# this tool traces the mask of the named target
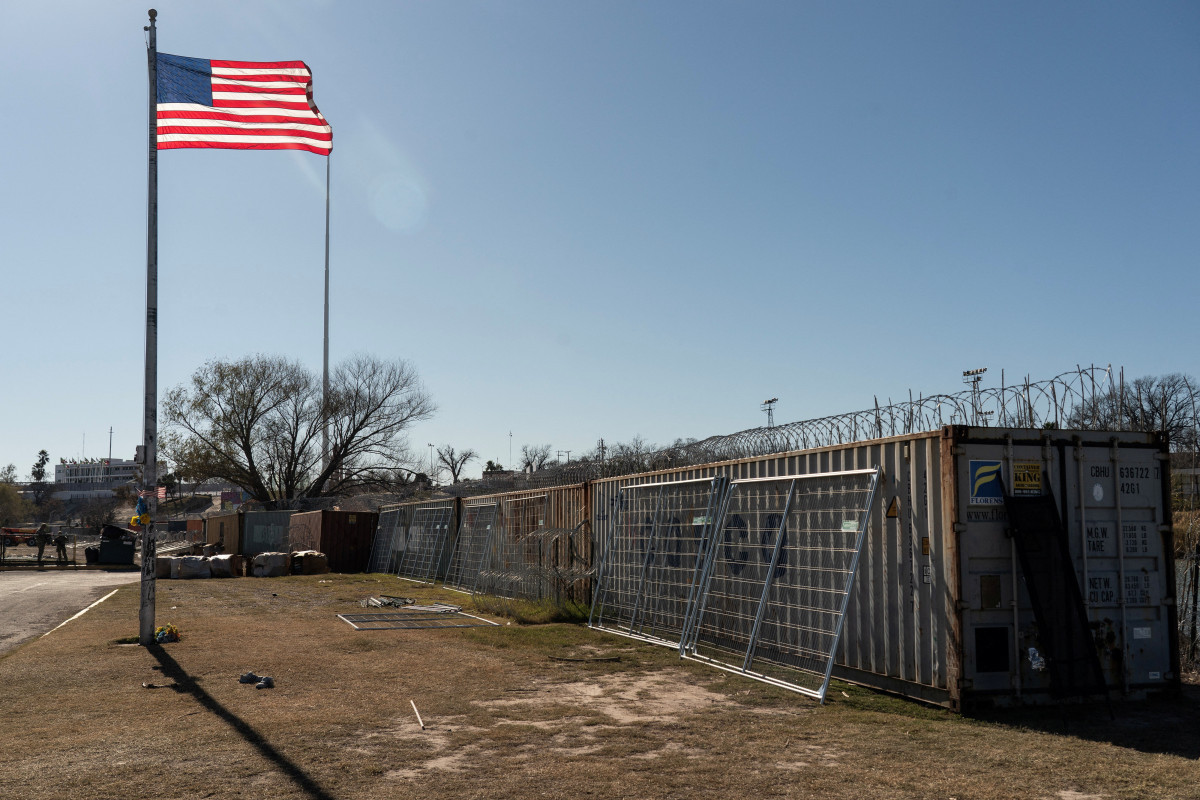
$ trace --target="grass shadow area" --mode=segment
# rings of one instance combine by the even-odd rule
[[[260,733],[204,690],[196,681],[161,645],[153,644],[145,648],[158,662],[163,675],[176,683],[170,687],[180,694],[188,694],[202,706],[226,723],[265,758],[276,766],[310,797],[316,800],[335,800],[334,796],[317,783],[315,779],[268,742]]]
[[[1034,731],[1057,736],[1067,736],[1149,754],[1176,756],[1192,760],[1200,759],[1200,686],[1185,685],[1180,695],[1155,697],[1137,701],[1112,700],[1110,713],[1109,706],[1094,697],[1085,703],[1064,703],[1051,706],[979,710],[966,715],[972,719],[1021,730]]]

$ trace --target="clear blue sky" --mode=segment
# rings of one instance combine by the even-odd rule
[[[507,464],[510,444],[544,443],[575,452],[640,435],[657,444],[762,425],[761,400],[777,395],[779,423],[870,407],[873,399],[960,390],[962,369],[1044,378],[1089,362],[1125,366],[1127,376],[1200,371],[1196,347],[1200,221],[1200,5],[1189,2],[575,2],[225,1],[157,3],[159,50],[199,58],[306,61],[313,70],[315,101],[333,126],[331,362],[359,352],[413,361],[440,411],[411,433],[416,452],[427,458],[426,442],[467,447]],[[9,1],[0,6],[0,96],[6,117],[0,166],[0,229],[6,345],[0,358],[0,460],[25,476],[42,447],[57,459],[107,455],[129,458],[142,433],[147,131],[146,1]],[[160,154],[159,390],[182,383],[204,361],[260,353],[285,355],[321,370],[325,160],[307,153],[176,150]]]

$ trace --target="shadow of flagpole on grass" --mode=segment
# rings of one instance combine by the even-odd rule
[[[160,645],[152,644],[145,648],[161,665],[164,676],[174,679],[175,684],[172,688],[177,692],[190,694],[204,707],[222,719],[265,757],[276,765],[304,791],[316,800],[336,800],[333,796],[319,785],[311,776],[281,753],[250,725],[230,711],[198,685],[195,681]]]

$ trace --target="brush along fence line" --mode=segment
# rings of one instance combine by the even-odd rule
[[[1073,626],[1071,641],[1094,640],[1107,695],[1133,697],[1177,690],[1180,678],[1167,441],[1153,433],[953,426],[926,432],[598,480],[582,484],[436,501],[452,508],[449,530],[405,522],[421,503],[385,508],[371,559],[415,579],[440,580],[457,590],[592,604],[593,625],[681,648],[683,655],[774,680],[777,672],[818,693],[829,678],[820,665],[831,651],[832,676],[954,708],[1046,702],[1070,696],[1102,700],[1093,687],[1047,665],[1073,656],[1041,631]],[[875,469],[880,468],[878,495],[859,529],[823,528],[752,496],[750,479],[784,479]],[[1045,496],[1047,512],[1060,518],[1019,541],[1058,540],[1066,555],[1061,580],[1078,582],[1084,607],[1075,622],[1026,591],[1028,556],[1010,535],[1009,509],[1021,496]],[[849,547],[830,538],[843,533],[863,539],[852,570]],[[819,547],[796,548],[807,530],[816,532]],[[774,484],[772,503],[784,495],[785,480]]]

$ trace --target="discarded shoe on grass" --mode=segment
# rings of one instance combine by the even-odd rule
[[[247,672],[239,677],[239,683],[244,684],[258,683],[261,679],[259,676],[252,672]]]
[[[272,678],[268,676],[263,676],[256,685],[256,689],[269,689],[274,687],[274,682]]]

